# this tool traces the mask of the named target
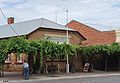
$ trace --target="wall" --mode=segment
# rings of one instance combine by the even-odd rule
[[[10,60],[9,61],[5,61],[4,70],[5,71],[9,71],[10,72],[14,71],[21,72],[23,69],[22,65],[25,59],[26,61],[27,59],[27,55],[25,53],[21,53],[22,59],[23,60],[19,62],[17,61],[17,57],[16,53],[11,53],[10,56]]]
[[[48,35],[52,35],[55,36],[53,35],[58,36],[66,36],[66,31],[55,30],[49,29],[45,29],[41,28],[37,30],[28,35],[28,39],[44,39],[44,38],[46,34]],[[77,45],[81,44],[81,41],[84,40],[83,37],[82,37],[76,32],[71,32],[70,30],[69,35],[71,45],[72,44],[77,44]]]

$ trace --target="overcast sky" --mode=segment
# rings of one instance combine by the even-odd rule
[[[11,16],[15,18],[15,22],[19,22],[33,19],[40,18],[45,18],[55,22],[57,16],[57,23],[64,25],[66,24],[66,12],[64,11],[68,10],[68,19],[69,21],[74,20],[78,21],[85,24],[90,25],[97,29],[101,30],[105,30],[118,29],[120,26],[120,0],[0,0],[0,9],[1,7],[6,17],[11,17]],[[6,22],[1,13],[0,14],[0,25],[2,25],[6,24]]]

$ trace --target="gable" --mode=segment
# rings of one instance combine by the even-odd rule
[[[66,25],[69,27],[77,31],[87,39],[88,39],[95,36],[97,34],[101,32],[101,31],[95,29],[91,27],[86,25],[73,20],[71,21]]]
[[[47,37],[52,38],[53,40],[56,39],[54,40],[59,39],[61,40],[59,41],[66,41],[66,31],[64,30],[50,29],[46,28],[48,29],[44,28],[40,28],[31,33],[27,35],[27,38],[31,40],[38,39],[45,39]],[[69,35],[70,43],[73,44],[78,44],[76,45],[81,44],[82,41],[85,40],[78,32],[73,31],[69,31]]]
[[[99,45],[106,44],[110,44],[114,42],[116,42],[116,35],[114,34],[116,34],[114,30],[112,31],[100,31],[95,29],[83,24],[76,21],[72,21],[67,24],[67,25],[73,29],[75,29],[76,30],[86,38],[86,40],[81,43],[86,46],[91,45]]]

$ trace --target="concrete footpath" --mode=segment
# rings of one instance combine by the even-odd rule
[[[34,75],[30,76],[30,79],[26,81],[32,81],[37,80],[41,81],[46,80],[52,80],[65,79],[80,78],[96,77],[110,76],[114,76],[118,75],[119,77],[120,73],[120,72],[106,72],[100,71],[96,71],[94,72],[90,72],[86,73],[82,72],[73,73],[65,74],[67,73],[56,74],[58,73],[52,74],[32,74]],[[7,82],[15,82],[22,81],[20,82],[25,81],[27,80],[25,80],[23,79],[22,74],[21,72],[5,72],[4,74],[6,75],[4,77],[0,77],[0,83]]]

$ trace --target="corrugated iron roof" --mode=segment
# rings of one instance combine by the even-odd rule
[[[14,27],[14,30],[18,33],[16,34],[7,23],[7,25],[0,26],[0,38],[4,38],[14,36],[26,35],[32,32],[37,29],[42,27],[43,28],[47,28],[54,29],[63,30],[76,31],[74,30],[59,24],[51,21],[43,18],[38,18],[40,19],[35,19],[27,21],[20,22],[12,24],[11,25],[13,29]]]

